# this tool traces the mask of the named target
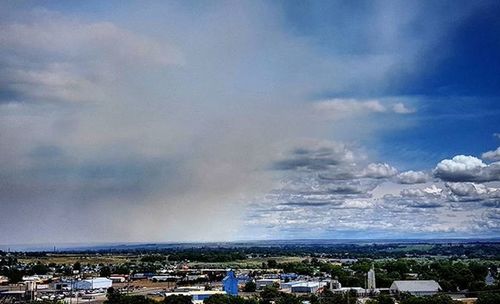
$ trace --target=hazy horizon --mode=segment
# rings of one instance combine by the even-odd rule
[[[499,1],[227,1],[83,1],[0,1],[0,244],[161,242],[314,239],[494,238],[500,235],[500,42]]]
[[[93,251],[104,250],[122,250],[149,249],[180,248],[190,248],[199,246],[216,247],[224,247],[228,248],[237,247],[261,246],[266,247],[277,247],[285,245],[307,245],[314,246],[318,245],[325,246],[331,246],[353,244],[359,245],[376,244],[437,244],[452,243],[463,244],[500,242],[500,237],[493,237],[489,238],[449,238],[394,239],[284,239],[221,241],[198,242],[194,241],[164,242],[118,242],[74,243],[52,243],[30,244],[0,244],[0,251],[21,252],[26,251],[57,252],[87,250]]]

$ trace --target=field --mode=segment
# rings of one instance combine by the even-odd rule
[[[92,265],[104,264],[105,265],[113,264],[113,265],[126,263],[137,259],[137,256],[123,255],[111,255],[89,254],[88,255],[82,254],[49,254],[51,255],[37,257],[33,256],[23,257],[18,257],[19,262],[29,264],[40,262],[47,265],[53,263],[59,265],[72,265],[77,262],[79,262],[83,265],[89,264]]]

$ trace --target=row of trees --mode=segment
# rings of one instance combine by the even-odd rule
[[[302,304],[304,300],[312,304],[354,304],[358,301],[355,291],[343,294],[334,293],[327,290],[318,295],[304,295],[296,296],[292,294],[280,292],[276,287],[266,287],[259,295],[252,298],[246,298],[221,294],[214,295],[204,301],[205,304],[268,304],[272,303],[279,304]],[[433,296],[419,297],[403,294],[398,299],[400,304],[459,304],[446,295],[438,294]],[[150,304],[159,303],[142,296],[128,296],[121,294],[110,288],[108,292],[107,300],[104,304]],[[500,293],[481,293],[478,298],[477,304],[496,304],[500,303]],[[163,300],[162,304],[192,304],[191,297],[182,295],[172,295]],[[394,299],[387,295],[380,295],[375,298],[369,300],[365,304],[395,304]]]
[[[396,280],[403,280],[408,279],[409,273],[418,275],[418,279],[435,280],[439,282],[444,291],[448,291],[453,292],[461,290],[479,291],[491,289],[484,283],[489,267],[495,276],[498,265],[493,262],[479,262],[473,261],[467,262],[447,260],[419,261],[412,259],[400,259],[396,260],[388,260],[378,261],[374,263],[377,276],[377,287],[388,288]],[[330,274],[333,278],[337,278],[343,286],[358,286],[363,287],[365,283],[366,274],[373,264],[372,260],[363,259],[354,263],[347,269],[341,266],[329,263],[322,262],[314,258],[310,260],[307,259],[300,262],[291,262],[279,264],[274,260],[269,260],[267,263],[270,268],[281,268],[285,272],[312,276],[319,273]]]

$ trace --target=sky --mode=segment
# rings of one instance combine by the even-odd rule
[[[0,244],[119,242],[220,241],[282,239],[486,238],[500,235],[500,2],[496,1],[89,1],[0,1]]]

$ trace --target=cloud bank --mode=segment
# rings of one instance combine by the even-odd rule
[[[497,186],[483,183],[499,181],[498,163],[486,163],[472,156],[457,156],[438,163],[432,174],[441,184],[431,186],[430,168],[401,168],[377,153],[376,142],[388,132],[403,131],[415,124],[425,107],[417,96],[400,96],[402,84],[422,72],[421,55],[434,50],[439,41],[477,9],[473,4],[449,11],[447,6],[429,8],[426,4],[378,2],[369,7],[349,6],[313,20],[338,22],[341,26],[329,24],[327,33],[313,33],[317,28],[293,17],[289,8],[266,2],[251,1],[234,3],[187,4],[183,2],[158,3],[147,6],[114,2],[110,10],[89,2],[87,10],[66,4],[44,7],[0,3],[0,232],[0,243],[223,240],[253,237],[364,237],[368,230],[371,237],[413,233],[496,233]],[[484,161],[496,161],[494,151],[483,154]],[[353,12],[359,12],[359,24],[351,24]],[[483,208],[476,211],[466,203],[474,202]],[[420,183],[424,189],[401,189]]]

